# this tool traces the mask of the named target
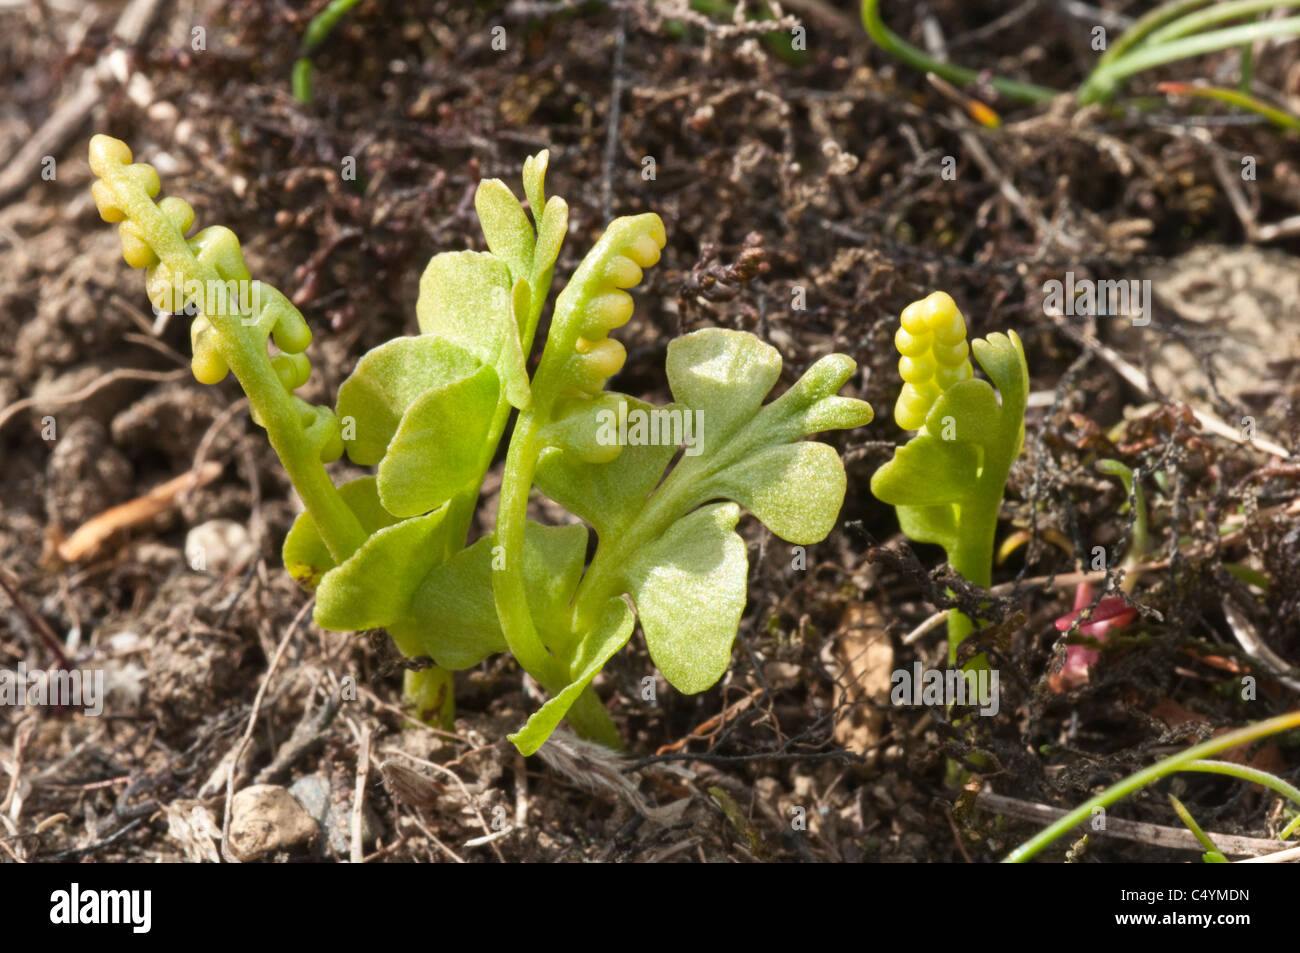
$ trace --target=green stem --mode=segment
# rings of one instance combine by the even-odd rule
[[[309,440],[298,419],[298,411],[280,382],[264,353],[250,355],[240,347],[222,348],[223,355],[248,397],[250,406],[266,429],[268,439],[280,460],[306,510],[336,562],[341,564],[364,543],[367,537],[355,514],[342,498],[320,459],[318,449]]]
[[[1107,807],[1124,797],[1167,775],[1187,769],[1189,765],[1207,756],[1280,732],[1300,727],[1300,711],[1296,711],[1238,729],[1194,746],[1160,761],[1123,779],[1077,807],[1014,850],[1003,861],[1016,864],[1028,860],[1054,841],[1088,819],[1095,807]]]
[[[310,56],[326,39],[343,16],[357,4],[360,0],[333,0],[310,21],[301,41],[299,58],[294,63],[292,73],[292,84],[294,99],[307,106],[312,100],[312,74],[314,69]]]
[[[990,504],[987,499],[964,505],[958,518],[958,542],[949,555],[949,562],[952,568],[970,583],[987,589],[991,582],[993,553],[1002,491],[1006,475],[991,490],[997,494]],[[976,622],[956,609],[951,609],[948,616],[948,657],[950,666],[956,666],[958,646],[977,628]]]
[[[416,718],[423,722],[450,731],[454,724],[455,706],[453,673],[436,665],[417,671],[407,671],[404,676],[403,699],[413,710]]]
[[[862,0],[860,12],[863,25],[867,33],[880,48],[906,65],[922,72],[931,72],[956,85],[969,85],[984,78],[984,73],[938,60],[909,44],[885,26],[879,15],[879,0]],[[1000,77],[988,77],[988,83],[1001,94],[1015,100],[1030,102],[1047,102],[1061,94],[1058,90]]]
[[[498,504],[495,543],[505,561],[503,568],[493,573],[493,592],[498,615],[507,643],[516,660],[553,696],[569,685],[571,675],[568,664],[551,654],[536,629],[528,605],[522,567],[527,505],[539,452],[538,433],[539,409],[536,405],[520,414],[508,451]],[[564,717],[580,736],[616,749],[622,745],[617,729],[594,691],[589,686]]]
[[[539,429],[536,416],[531,409],[520,413],[509,448],[501,485],[496,523],[493,584],[495,604],[508,646],[518,662],[551,692],[561,690],[567,682],[558,660],[549,653],[535,628],[527,602],[522,563],[527,506],[539,450],[537,435]],[[494,568],[497,558],[504,559],[503,569]]]
[[[358,4],[361,0],[333,0],[325,8],[310,21],[301,42],[301,50],[303,54],[310,54],[327,38],[341,18],[350,10]]]
[[[1117,477],[1123,484],[1126,496],[1131,502],[1134,514],[1134,522],[1129,551],[1125,559],[1125,565],[1135,565],[1145,557],[1149,544],[1148,510],[1143,489],[1134,471],[1120,461],[1108,458],[1097,461],[1095,466],[1098,471],[1104,474]]]
[[[970,500],[960,506],[956,521],[956,543],[948,552],[950,565],[967,581],[984,588],[991,586],[993,555],[1002,499],[1010,470],[1019,452],[1020,438],[1018,434],[1003,446],[986,450],[984,469],[979,473],[976,491]],[[975,621],[954,609],[948,613],[948,653],[950,666],[956,665],[958,645],[977,628]],[[1023,419],[1024,407],[1016,409],[1004,405],[1004,413],[1016,413]]]
[[[308,105],[313,101],[313,86],[312,82],[314,67],[312,60],[308,57],[299,57],[293,64],[291,76],[291,86],[294,99],[301,104]]]
[[[345,503],[331,479],[318,459],[308,460],[291,455],[299,448],[292,446],[299,441],[287,439],[285,434],[273,432],[268,425],[268,437],[314,525],[337,563],[342,563],[360,548],[368,537],[350,507]],[[259,411],[262,420],[269,421],[264,405]]]

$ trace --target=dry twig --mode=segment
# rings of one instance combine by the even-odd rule
[[[154,488],[144,495],[104,511],[91,518],[58,545],[56,551],[63,561],[72,563],[93,555],[116,533],[139,525],[168,510],[183,493],[215,480],[222,472],[222,464],[212,461],[204,464],[200,470],[187,472]]]
[[[1088,832],[1167,848],[1203,852],[1205,848],[1191,831],[1186,829],[1125,820],[1108,815],[1104,829]],[[1002,814],[1037,823],[1048,824],[1067,814],[1067,810],[981,791],[975,802],[976,806],[988,812]],[[1269,853],[1288,846],[1280,841],[1221,833],[1208,833],[1210,837],[1225,854],[1256,856]]]

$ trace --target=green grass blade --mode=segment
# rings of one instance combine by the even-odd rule
[[[982,74],[974,70],[938,60],[909,44],[885,26],[879,15],[879,0],[862,0],[861,17],[865,30],[880,48],[908,66],[924,73],[933,73],[956,85],[969,85],[982,78]],[[1060,95],[1058,90],[1000,77],[991,77],[987,82],[1003,96],[1025,102],[1046,102]]]
[[[1198,84],[1170,82],[1158,84],[1159,91],[1168,95],[1183,95],[1209,99],[1225,103],[1258,114],[1274,125],[1292,131],[1300,131],[1300,118],[1279,108],[1270,105],[1244,91]]]
[[[1230,0],[1184,16],[1157,29],[1147,37],[1142,46],[1153,46],[1196,33],[1212,26],[1263,12],[1300,7],[1300,0]]]
[[[1266,720],[1216,737],[1160,761],[1123,779],[1082,804],[1015,849],[1004,859],[1004,863],[1019,863],[1028,860],[1054,841],[1088,819],[1095,807],[1107,807],[1124,797],[1167,775],[1183,770],[1207,756],[1281,732],[1300,727],[1300,710]]]
[[[1086,104],[1108,98],[1120,81],[1143,71],[1172,62],[1265,39],[1300,36],[1300,16],[1283,19],[1246,24],[1186,37],[1156,46],[1142,46],[1096,70],[1078,92],[1079,102]]]

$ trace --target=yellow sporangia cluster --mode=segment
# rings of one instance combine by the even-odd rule
[[[972,378],[973,373],[966,336],[966,324],[953,299],[946,292],[938,291],[906,307],[901,315],[901,326],[895,336],[895,344],[901,355],[899,369],[904,382],[895,406],[895,420],[903,430],[921,430],[929,412],[942,393],[956,383]]]
[[[119,225],[124,260],[132,267],[146,270],[146,291],[152,303],[161,310],[175,312],[194,304],[199,312],[191,327],[192,370],[197,380],[208,385],[220,382],[231,369],[222,350],[247,330],[264,350],[268,338],[273,338],[279,353],[268,358],[281,384],[289,391],[304,429],[325,460],[336,459],[342,452],[338,421],[327,407],[314,407],[291,393],[308,379],[310,367],[305,351],[311,341],[311,332],[299,310],[278,290],[252,278],[243,258],[238,238],[230,229],[220,226],[207,227],[188,239],[184,237],[196,220],[193,208],[183,199],[169,196],[154,204],[161,185],[156,169],[145,163],[133,163],[132,150],[122,141],[99,134],[90,140],[90,167],[98,179],[91,189],[102,219]]]
[[[633,313],[633,300],[626,290],[640,284],[644,269],[657,263],[666,241],[666,230],[658,215],[646,214],[616,220],[607,231],[598,248],[594,268],[585,274],[583,268],[570,282],[557,305],[562,308],[569,303],[563,300],[572,287],[580,298],[574,311],[576,338],[574,346],[577,356],[570,370],[576,390],[594,395],[603,390],[606,380],[622,369],[627,353],[622,343],[608,337],[610,331],[627,323]]]

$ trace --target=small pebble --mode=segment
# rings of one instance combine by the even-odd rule
[[[246,567],[254,556],[254,548],[248,531],[244,525],[230,520],[213,519],[191,529],[187,535],[184,550],[187,564],[194,571],[221,575],[239,571]]]
[[[235,857],[244,862],[255,860],[275,851],[289,849],[305,843],[318,835],[319,828],[307,810],[285,788],[275,785],[253,785],[238,792],[232,800],[229,846]]]
[[[327,856],[331,853],[342,858],[349,858],[351,849],[351,806],[332,789],[329,779],[322,775],[314,774],[299,778],[291,786],[289,791],[315,820],[326,836],[316,844],[318,856]],[[367,803],[362,813],[362,842],[367,845],[373,843],[377,835],[379,820]]]

